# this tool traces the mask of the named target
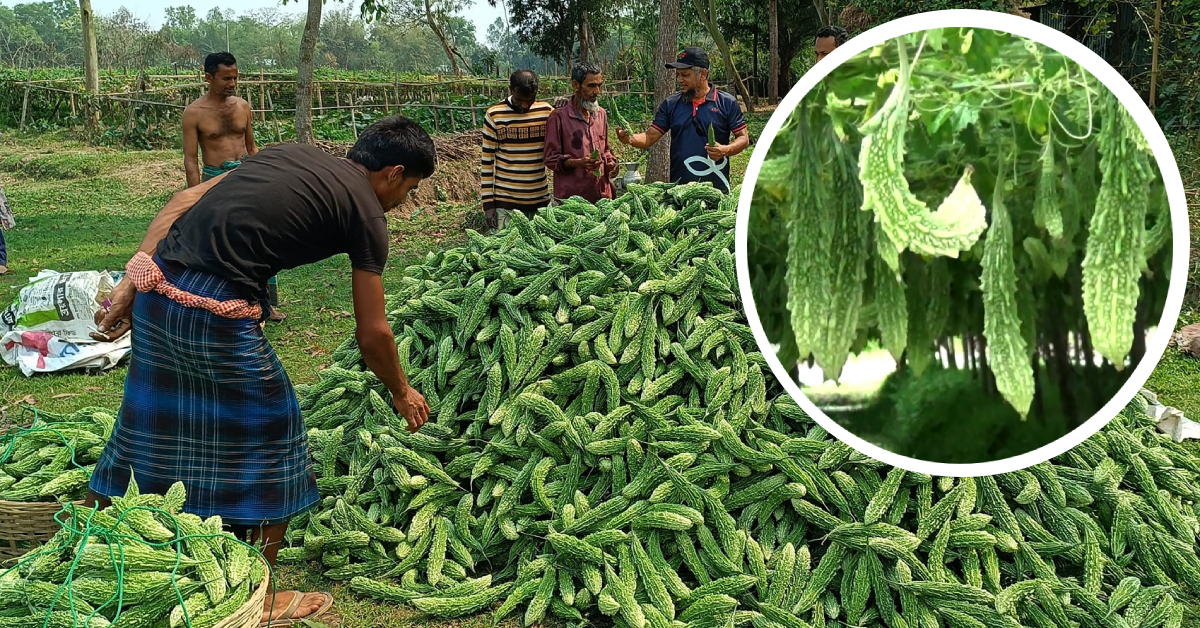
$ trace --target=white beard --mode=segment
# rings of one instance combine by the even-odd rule
[[[598,106],[597,101],[593,100],[584,100],[580,100],[581,107],[591,113],[594,113],[598,111]]]

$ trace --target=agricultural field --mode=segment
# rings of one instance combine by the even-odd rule
[[[199,75],[160,74],[163,70],[134,73],[107,72],[101,75],[99,96],[86,95],[79,73],[67,70],[41,69],[24,72],[0,67],[0,126],[24,128],[43,132],[76,127],[81,116],[90,109],[98,115],[102,124],[87,138],[92,144],[117,148],[166,149],[180,145],[182,107],[202,95],[207,88]],[[394,74],[321,70],[314,75],[313,129],[315,138],[334,142],[352,142],[363,129],[390,112],[407,116],[435,133],[454,133],[479,128],[486,108],[508,96],[507,80],[492,78],[457,79],[413,74]],[[244,72],[239,78],[239,95],[246,99],[255,113],[254,130],[258,145],[295,140],[294,114],[296,99],[295,73]],[[610,80],[601,104],[610,109],[615,107],[636,125],[648,125],[655,112],[648,91],[653,87],[644,81]],[[561,77],[540,78],[539,98],[549,101],[571,93],[570,81]]]
[[[281,305],[290,318],[266,331],[296,384],[311,425],[328,516],[302,520],[281,560],[279,587],[334,591],[338,603],[323,621],[332,626],[491,626],[493,617],[475,607],[522,592],[501,625],[515,626],[571,612],[551,599],[569,590],[576,606],[625,626],[667,627],[670,614],[694,628],[750,622],[788,627],[893,621],[900,615],[959,621],[1012,626],[1016,616],[1120,617],[1143,626],[1171,626],[1197,617],[1192,549],[1150,552],[1172,533],[1188,538],[1194,514],[1184,506],[1200,471],[1184,449],[1158,440],[1134,405],[1112,428],[1113,443],[1136,444],[1137,459],[1169,471],[1153,506],[1139,498],[1115,525],[1093,502],[1092,471],[1103,469],[1096,493],[1133,495],[1118,475],[1128,449],[1097,443],[1025,473],[961,481],[901,473],[854,453],[812,424],[773,382],[744,326],[721,319],[722,308],[739,305],[729,283],[731,255],[717,253],[699,267],[681,258],[732,224],[729,204],[701,191],[646,192],[676,215],[640,215],[626,203],[621,210],[650,234],[642,245],[673,261],[660,280],[626,253],[636,285],[603,285],[605,272],[583,270],[607,242],[571,240],[547,222],[519,226],[551,240],[578,280],[562,290],[581,299],[570,312],[544,308],[534,284],[546,276],[527,267],[502,282],[507,300],[476,314],[477,299],[458,260],[497,261],[503,253],[467,231],[479,228],[479,206],[467,199],[473,156],[439,184],[454,202],[424,201],[390,220],[393,245],[385,286],[393,296],[402,354],[440,405],[469,396],[512,417],[462,431],[463,422],[430,422],[432,440],[404,435],[373,408],[379,382],[354,371],[348,265],[340,258],[280,276]],[[0,141],[0,175],[19,222],[8,238],[12,271],[0,284],[9,295],[37,271],[120,268],[157,210],[183,178],[178,150],[132,151],[90,148],[68,130],[5,134]],[[20,421],[27,403],[51,414],[120,404],[124,367],[104,374],[0,379],[8,424]],[[558,413],[578,414],[599,433],[618,396],[642,401],[638,445],[610,433],[577,452],[578,424],[558,421]],[[410,557],[415,569],[386,582],[368,559],[377,544],[390,555]],[[314,534],[348,525],[363,528],[339,537],[352,551],[305,544],[304,525]],[[417,295],[401,270],[415,263],[437,281],[438,292]],[[608,320],[623,311],[623,324],[585,339],[565,332]],[[605,218],[588,207],[572,206],[556,217],[600,226]],[[664,321],[648,306],[614,302],[641,292],[662,297]],[[527,346],[564,346],[573,339],[565,361],[540,360]],[[451,606],[430,592],[450,580],[467,592]],[[675,480],[656,487],[654,466],[634,466],[657,458]],[[710,418],[702,408],[734,403],[751,409]],[[518,570],[511,556],[531,551],[548,557]],[[506,337],[505,316],[538,321]],[[607,553],[613,557],[609,569],[575,568]],[[630,358],[633,368],[608,368],[607,352]],[[742,181],[749,151],[734,161],[734,185]],[[719,206],[720,224],[702,214],[699,201]],[[665,421],[657,412],[663,402],[686,410]],[[751,133],[758,136],[768,114],[750,116]],[[438,615],[466,615],[441,621],[411,608],[410,601]],[[895,581],[902,608],[891,605],[887,582]],[[662,369],[638,352],[661,351]],[[386,524],[360,523],[392,509]],[[459,499],[467,481],[480,501]],[[711,446],[731,460],[693,453]],[[1013,573],[1039,584],[1010,586]],[[463,565],[474,561],[476,580],[466,579]],[[692,285],[704,285],[705,297],[687,296]],[[1064,542],[1036,537],[1048,528]],[[383,448],[384,458],[371,458],[372,443]]]

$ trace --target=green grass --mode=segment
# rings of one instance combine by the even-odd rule
[[[1186,416],[1194,420],[1200,420],[1200,377],[1200,360],[1189,356],[1169,346],[1146,383],[1146,388],[1156,393],[1162,403],[1182,410]],[[1200,321],[1200,312],[1193,308],[1186,308],[1181,313],[1177,328]]]

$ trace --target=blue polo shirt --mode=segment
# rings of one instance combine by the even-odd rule
[[[690,172],[684,162],[693,156],[706,156],[707,134],[708,124],[712,124],[716,141],[720,144],[728,144],[733,134],[747,126],[736,97],[711,86],[704,100],[698,103],[687,100],[678,92],[671,95],[658,108],[652,126],[665,135],[670,133],[670,181],[677,183],[686,183],[696,181],[709,181],[718,189],[728,193],[730,189],[714,174],[698,177]],[[721,171],[727,180],[730,176],[729,159],[727,158]],[[693,162],[692,168],[702,172],[708,166]]]

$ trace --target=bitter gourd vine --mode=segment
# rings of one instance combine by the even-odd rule
[[[1061,404],[1029,403],[1046,389],[1028,386],[1030,381],[1070,388],[1075,380],[1108,378],[1105,361],[1123,369],[1143,356],[1130,340],[1162,315],[1170,271],[1171,222],[1164,184],[1144,137],[1127,112],[1082,67],[1053,50],[1012,35],[964,29],[942,29],[888,41],[832,70],[787,116],[768,149],[754,184],[747,241],[751,289],[763,329],[789,373],[804,361],[835,381],[860,352],[885,350],[898,363],[897,371],[916,376],[946,367],[990,372],[993,377],[976,378],[987,395],[1010,401],[1012,420],[1056,411],[1083,421],[1097,410],[1102,395],[1080,397],[1061,410]],[[869,223],[858,232],[837,208],[856,201]],[[857,180],[841,179],[841,164],[851,164]],[[1116,166],[1122,158],[1132,167],[1125,173]],[[993,246],[986,246],[987,230],[994,230]],[[1008,184],[996,189],[1001,169]],[[992,224],[1002,214],[1009,225]]]

